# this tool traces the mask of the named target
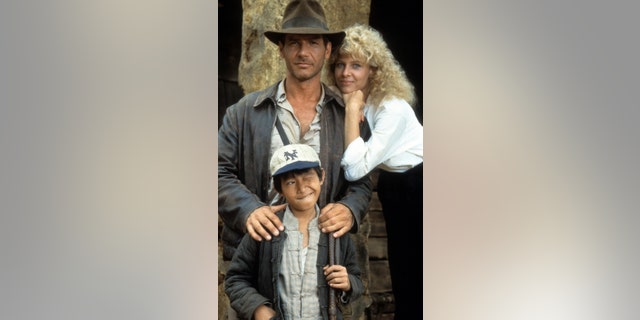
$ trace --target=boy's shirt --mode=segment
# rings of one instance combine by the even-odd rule
[[[308,246],[303,249],[303,235],[299,230],[298,221],[287,206],[284,213],[283,222],[287,236],[284,242],[284,249],[282,257],[282,263],[278,278],[278,290],[287,319],[321,319],[319,300],[317,287],[318,283],[317,266],[318,246],[320,234],[318,225],[319,208],[316,204],[316,216],[309,222],[308,229],[309,235]]]

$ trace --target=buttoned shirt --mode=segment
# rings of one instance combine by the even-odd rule
[[[410,105],[406,101],[398,99],[391,99],[382,102],[379,106],[365,104],[364,113],[371,128],[371,137],[365,142],[360,136],[351,142],[344,152],[341,162],[347,180],[353,181],[359,179],[377,167],[383,170],[391,172],[403,172],[423,162],[423,129]]]
[[[316,215],[309,223],[308,228],[309,238],[307,247],[303,247],[303,233],[299,231],[298,219],[293,215],[288,206],[285,211],[283,221],[287,235],[284,245],[284,250],[282,254],[282,263],[278,278],[278,290],[281,297],[285,319],[290,320],[304,319],[313,320],[322,319],[319,302],[317,265],[318,247],[320,233],[318,225],[319,208],[316,204]]]

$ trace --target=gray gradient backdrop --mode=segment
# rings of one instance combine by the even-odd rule
[[[216,144],[217,6],[211,1],[8,1],[0,3],[0,98],[1,238],[0,313],[3,319],[215,319],[217,313]],[[512,319],[636,319],[637,313],[640,240],[637,234],[639,185],[638,112],[638,8],[630,2],[546,1],[442,1],[424,3],[424,118],[425,134],[424,305],[426,318],[435,320]]]

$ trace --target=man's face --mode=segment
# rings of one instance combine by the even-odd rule
[[[320,76],[325,60],[329,58],[331,51],[331,42],[325,44],[324,38],[320,35],[309,35],[287,34],[283,39],[283,43],[279,46],[281,55],[285,61],[288,73],[296,79],[300,81],[305,81]]]
[[[282,195],[286,198],[287,202],[293,210],[300,211],[305,211],[314,209],[317,201],[320,195],[321,189],[324,179],[324,171],[322,171],[322,175],[320,178],[317,172],[312,168],[305,170],[306,171],[285,174],[281,179],[281,185]]]

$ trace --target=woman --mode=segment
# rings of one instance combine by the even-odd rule
[[[417,314],[422,314],[422,198],[423,129],[412,107],[416,100],[413,86],[378,31],[368,26],[357,24],[346,29],[346,36],[343,42],[331,56],[328,66],[328,81],[339,89],[343,95],[346,107],[345,120],[345,150],[341,162],[347,180],[357,180],[378,167],[379,171],[377,191],[383,210],[387,230],[389,263],[395,302],[395,319],[415,319]],[[365,116],[371,127],[371,137],[365,142],[359,135],[359,125]]]

